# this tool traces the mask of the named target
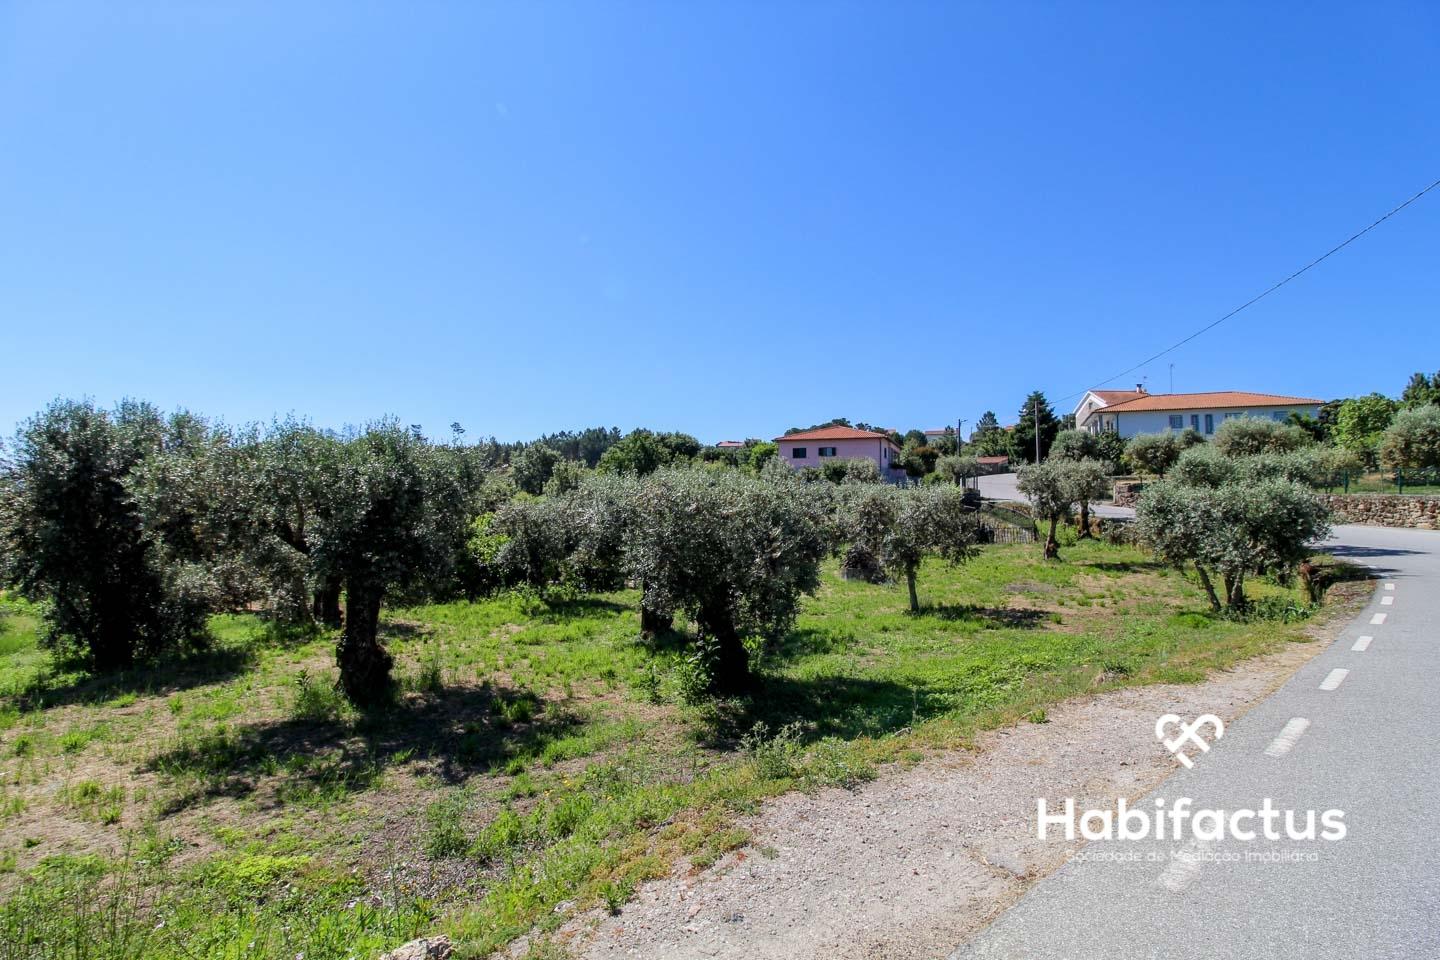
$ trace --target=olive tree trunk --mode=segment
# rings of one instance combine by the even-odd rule
[[[1080,503],[1080,509],[1077,532],[1077,539],[1093,539],[1093,535],[1090,528],[1090,504],[1088,500],[1082,500]]]
[[[906,569],[906,578],[911,612],[917,614],[920,612],[920,606],[918,601],[916,568],[910,567]]]
[[[705,605],[699,612],[697,642],[710,674],[710,690],[715,693],[737,693],[749,687],[752,677],[749,664],[749,654],[736,629],[733,613],[727,601],[718,600]]]
[[[1222,610],[1221,602],[1217,594],[1212,580],[1209,573],[1203,566],[1196,564],[1196,570],[1202,585],[1206,593],[1213,612],[1218,612]]]
[[[1059,518],[1057,514],[1052,514],[1049,519],[1049,526],[1047,538],[1044,547],[1044,558],[1048,560],[1059,559],[1058,552],[1057,528]]]
[[[358,706],[370,706],[387,700],[391,692],[391,670],[393,659],[380,642],[378,635],[378,620],[384,589],[379,585],[352,578],[347,581],[345,624],[337,649],[337,662],[340,669],[340,684],[347,698]]]

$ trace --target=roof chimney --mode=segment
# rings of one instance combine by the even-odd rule
[[[1143,383],[1136,383],[1136,392],[1143,394],[1147,392]]]

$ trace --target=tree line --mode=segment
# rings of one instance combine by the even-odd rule
[[[642,632],[668,631],[677,616],[692,623],[694,656],[715,692],[739,690],[749,679],[750,644],[776,638],[793,624],[801,596],[816,590],[822,560],[843,550],[848,568],[870,578],[906,580],[912,609],[918,609],[915,575],[927,555],[958,563],[971,557],[979,533],[973,503],[958,486],[897,490],[858,462],[834,483],[809,482],[772,457],[735,462],[712,458],[688,435],[638,430],[624,436],[572,436],[574,458],[543,441],[500,452],[489,440],[467,445],[458,426],[447,442],[434,442],[392,419],[345,432],[325,431],[295,419],[236,429],[187,413],[164,415],[151,405],[128,401],[106,410],[89,402],[58,401],[22,425],[0,468],[0,582],[44,603],[47,645],[107,672],[182,653],[205,642],[207,618],[215,612],[249,610],[289,625],[336,629],[340,687],[354,704],[371,705],[389,698],[393,662],[379,635],[384,604],[469,597],[516,586],[608,590],[631,584],[639,589]]]

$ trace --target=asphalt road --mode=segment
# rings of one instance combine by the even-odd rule
[[[976,478],[982,496],[989,499],[1002,500],[1025,501],[1029,499],[1019,492],[1017,484],[1017,475],[1013,473],[1004,473]],[[1096,516],[1134,517],[1134,508],[1112,506],[1111,504],[1098,503],[1092,505],[1092,511]]]
[[[1440,959],[1440,854],[1434,847],[1440,821],[1440,721],[1435,710],[1440,683],[1436,633],[1440,620],[1440,532],[1340,525],[1330,546],[1339,555],[1375,566],[1382,577],[1368,606],[1330,647],[1299,670],[1282,688],[1232,725],[1212,748],[1131,807],[1153,809],[1153,798],[1192,798],[1194,808],[1255,809],[1268,797],[1276,808],[1296,810],[1303,828],[1305,811],[1343,810],[1347,835],[1339,841],[1221,840],[1209,847],[1155,840],[1097,840],[952,955],[952,960],[1087,960],[1261,958],[1268,960]]]

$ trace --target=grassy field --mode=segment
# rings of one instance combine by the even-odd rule
[[[388,611],[384,633],[397,658],[403,693],[386,712],[357,715],[334,694],[333,636],[278,634],[250,616],[216,617],[212,649],[178,666],[98,680],[55,664],[36,647],[37,611],[15,600],[0,602],[0,960],[43,955],[26,940],[43,935],[48,957],[366,958],[426,931],[448,932],[467,956],[480,956],[529,932],[532,956],[560,955],[544,935],[578,908],[622,906],[636,886],[684,859],[703,867],[749,839],[737,822],[766,798],[797,788],[855,784],[938,750],[962,748],[984,727],[1045,720],[1045,707],[1067,697],[1127,684],[1198,681],[1210,671],[1302,638],[1297,592],[1257,583],[1272,618],[1243,624],[1209,615],[1196,585],[1131,548],[1089,543],[1067,548],[1062,563],[1043,563],[1037,545],[994,547],[962,569],[927,564],[920,579],[923,614],[909,615],[904,588],[840,581],[832,567],[788,638],[759,654],[756,696],[717,703],[699,699],[680,636],[640,643],[634,593],[542,598],[523,595]]]

